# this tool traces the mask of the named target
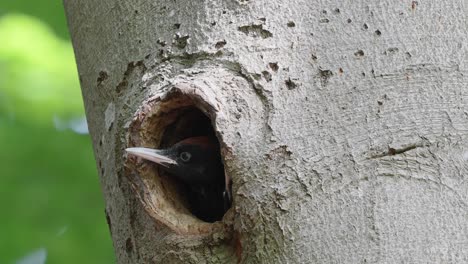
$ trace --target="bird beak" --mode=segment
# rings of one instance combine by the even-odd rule
[[[134,147],[132,148],[127,148],[126,151],[128,153],[156,163],[165,167],[169,167],[170,164],[177,165],[176,161],[168,157],[165,150],[161,150],[148,148],[138,147]]]

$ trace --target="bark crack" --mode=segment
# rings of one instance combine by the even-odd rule
[[[406,147],[400,148],[396,148],[388,147],[388,151],[370,156],[368,159],[376,159],[389,156],[393,156],[405,153],[405,152],[413,150],[417,148],[421,148],[426,146],[422,144],[413,144]]]

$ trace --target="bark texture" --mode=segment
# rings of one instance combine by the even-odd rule
[[[263,0],[195,1],[184,0],[66,1],[65,6],[76,55],[89,126],[106,202],[106,214],[119,263],[468,263],[468,138],[467,5],[465,0],[381,1],[316,1],[306,0],[272,1]],[[134,144],[159,145],[164,128],[171,121],[170,114],[179,106],[195,105],[210,117],[222,146],[227,175],[233,180],[234,204],[221,222],[208,224],[196,219],[182,207],[178,208],[178,200],[174,192],[161,189],[164,184],[155,169],[125,158],[124,147]]]

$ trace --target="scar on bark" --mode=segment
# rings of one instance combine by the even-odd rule
[[[148,69],[142,60],[139,61],[133,62],[128,63],[126,71],[124,73],[123,78],[120,83],[116,86],[116,90],[119,94],[120,93],[128,87],[128,79],[133,72],[137,69],[140,69],[140,74],[142,74]],[[97,79],[99,84],[104,80],[104,76],[99,76],[101,77]]]
[[[98,86],[102,85],[103,82],[107,79],[108,79],[109,76],[107,72],[105,71],[101,71],[100,70],[99,75],[97,79],[97,84]]]
[[[323,87],[327,85],[329,80],[333,75],[333,72],[330,70],[324,69],[326,70],[322,69],[319,68],[318,76],[319,76],[321,83],[321,84]]]
[[[218,49],[222,48],[227,44],[226,40],[223,40],[219,41],[215,44],[215,48]]]
[[[247,25],[238,27],[238,30],[249,36],[253,37],[257,37],[259,36],[264,39],[272,37],[273,35],[271,32],[265,29],[264,29],[262,24],[250,24],[252,25]]]

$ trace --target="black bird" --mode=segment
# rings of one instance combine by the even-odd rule
[[[200,219],[207,222],[214,222],[222,219],[223,215],[230,206],[231,202],[230,190],[226,188],[224,172],[224,168],[222,163],[218,145],[208,137],[200,136],[185,139],[166,149],[155,149],[138,147],[125,149],[128,153],[156,163],[162,167],[167,172],[174,177],[183,185],[191,212]]]

